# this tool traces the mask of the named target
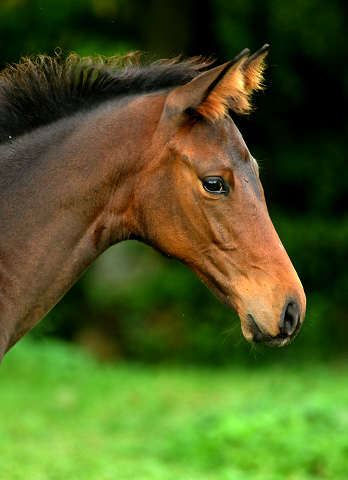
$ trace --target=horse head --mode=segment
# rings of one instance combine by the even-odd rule
[[[302,285],[269,217],[256,163],[228,112],[246,113],[250,111],[250,95],[254,90],[262,88],[263,61],[268,49],[267,45],[250,58],[248,49],[226,64],[202,73],[187,83],[174,89],[166,96],[161,116],[148,155],[148,173],[137,195],[146,195],[134,234],[164,254],[178,259],[194,271],[222,302],[238,313],[245,338],[251,342],[263,342],[275,346],[281,346],[290,342],[297,333],[304,318],[306,301]]]

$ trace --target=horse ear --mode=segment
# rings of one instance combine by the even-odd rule
[[[263,89],[263,72],[265,68],[265,64],[264,60],[267,54],[269,49],[269,45],[265,44],[262,48],[246,60],[243,66],[244,73],[245,87],[246,92],[250,93],[254,90]]]
[[[248,114],[252,109],[251,101],[251,96],[254,91],[264,89],[263,80],[263,72],[266,66],[264,61],[269,49],[269,45],[265,44],[262,48],[250,57],[246,59],[241,68],[243,74],[244,88],[240,95],[231,95],[229,104],[229,108],[239,114]]]
[[[232,109],[238,113],[246,113],[250,110],[249,95],[253,90],[262,88],[263,57],[267,54],[268,46],[265,45],[260,51],[248,58],[249,50],[245,49],[239,55],[229,62],[221,66],[212,69],[199,75],[188,83],[182,86],[178,87],[169,94],[166,101],[165,110],[166,116],[173,117],[183,120],[183,116],[187,119],[188,112],[192,112],[209,120],[213,121],[223,116],[227,113],[228,109]]]

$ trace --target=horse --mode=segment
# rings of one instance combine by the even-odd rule
[[[65,57],[58,51],[54,56],[40,55],[7,66],[0,75],[0,358],[53,307],[93,261],[112,245],[125,240],[134,239],[145,243],[163,255],[177,259],[191,269],[223,303],[238,314],[244,336],[249,342],[278,346],[286,345],[295,337],[304,319],[306,303],[303,287],[269,217],[256,161],[250,153],[231,116],[247,114],[252,110],[251,95],[262,88],[267,44],[252,56],[247,48],[229,62],[219,66],[201,57],[144,62],[137,53],[107,58],[101,56],[82,58],[73,53]]]

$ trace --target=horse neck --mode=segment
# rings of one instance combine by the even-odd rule
[[[43,317],[64,294],[83,272],[109,245],[127,238],[131,230],[130,211],[132,186],[141,172],[143,161],[145,125],[135,107],[114,108],[110,107],[104,111],[99,110],[83,118],[79,116],[72,120],[62,122],[19,140],[9,160],[1,160],[9,172],[0,192],[0,206],[2,210],[2,228],[0,236],[0,329],[7,333],[6,338],[0,334],[0,358],[2,340],[4,350],[8,349]]]

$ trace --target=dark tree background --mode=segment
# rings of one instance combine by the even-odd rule
[[[247,46],[253,53],[265,43],[271,44],[266,75],[267,91],[255,97],[257,110],[251,118],[236,121],[252,153],[260,162],[262,179],[272,219],[304,284],[308,301],[308,311],[305,326],[294,344],[284,349],[253,349],[242,340],[237,317],[219,303],[191,272],[176,262],[166,260],[140,244],[129,242],[113,247],[99,259],[34,331],[35,336],[55,335],[82,343],[98,353],[101,358],[121,357],[149,361],[169,360],[216,363],[243,362],[288,361],[292,359],[342,358],[348,354],[348,184],[347,107],[348,85],[347,56],[348,46],[346,1],[307,0],[255,2],[248,0],[3,0],[0,4],[0,65],[15,62],[23,55],[42,53],[52,54],[57,47],[67,52],[75,51],[81,55],[113,55],[137,49],[161,57],[202,55],[215,57],[219,63],[227,62]]]

